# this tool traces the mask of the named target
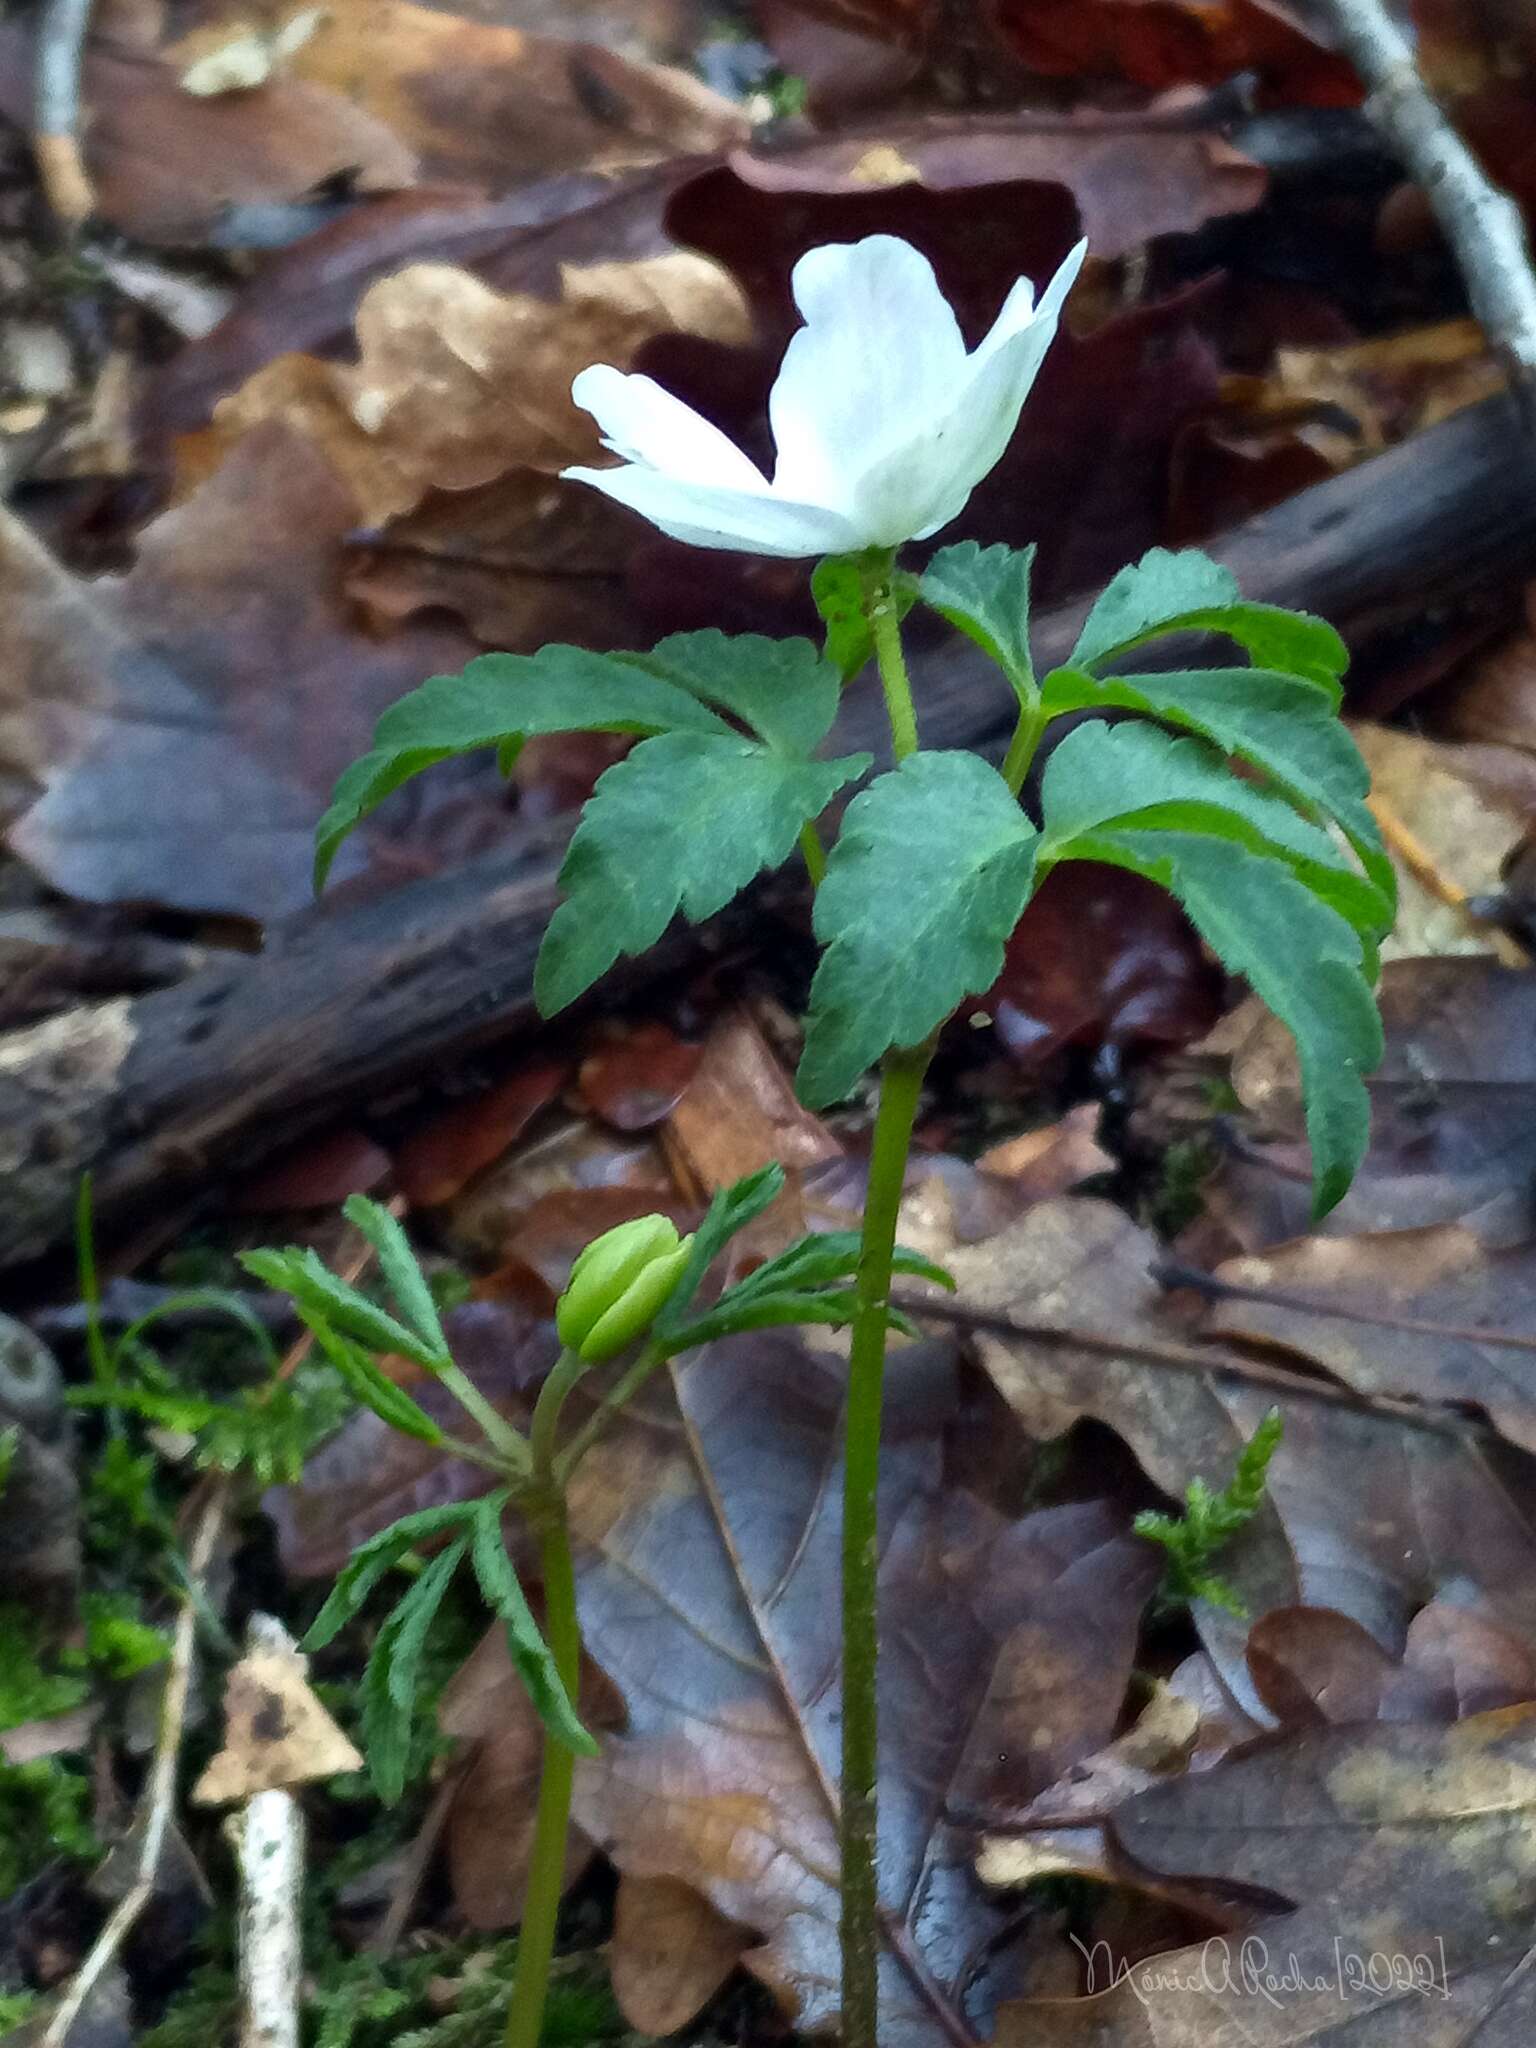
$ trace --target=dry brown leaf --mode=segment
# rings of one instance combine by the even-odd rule
[[[224,1692],[225,1743],[195,1783],[190,1797],[199,1804],[219,1805],[245,1801],[260,1791],[291,1788],[362,1768],[363,1758],[316,1697],[307,1680],[308,1662],[279,1624],[266,1615],[252,1617],[246,1653],[228,1674]]]
[[[429,489],[466,492],[520,470],[537,472],[522,488],[548,497],[548,480],[569,462],[593,460],[600,448],[596,425],[569,396],[574,374],[595,361],[626,366],[641,342],[663,331],[684,331],[738,344],[751,327],[741,290],[716,264],[685,251],[635,262],[563,267],[559,299],[493,291],[467,271],[447,264],[415,264],[372,286],[357,312],[358,364],[345,366],[302,355],[281,355],[217,407],[212,427],[179,443],[182,492],[215,470],[241,435],[265,421],[282,420],[314,442],[350,486],[361,524],[378,528],[418,507]],[[557,488],[551,506],[563,504],[568,493]]]
[[[1488,952],[1512,965],[1524,957],[1506,935],[1468,910],[1468,899],[1495,895],[1506,858],[1523,839],[1536,793],[1535,777],[1526,804],[1499,798],[1488,786],[1488,749],[1474,750],[1365,722],[1352,729],[1371,773],[1370,803],[1393,861],[1400,890],[1396,923],[1382,950],[1385,959]]]
[[[774,1161],[794,1173],[843,1157],[843,1148],[824,1123],[798,1103],[791,1078],[747,1009],[738,1007],[721,1016],[710,1032],[697,1071],[660,1131],[664,1152],[683,1183],[705,1196]]]
[[[609,1963],[615,1994],[631,2026],[650,2036],[671,2035],[687,2025],[724,1984],[752,1936],[726,1919],[694,1888],[674,1878],[629,1876],[622,1878],[616,1898],[614,1927],[609,1949]]]
[[[681,70],[626,58],[610,50],[428,9],[404,0],[331,0],[323,25],[290,58],[292,75],[343,95],[386,127],[420,158],[424,176],[504,191],[531,178],[586,167],[620,168],[692,151],[710,152],[746,142],[749,130],[742,110]]]

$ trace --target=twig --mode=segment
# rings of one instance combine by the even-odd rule
[[[1360,1324],[1379,1329],[1429,1337],[1441,1341],[1536,1354],[1536,1336],[1484,1327],[1441,1323],[1431,1319],[1407,1317],[1322,1301],[1300,1294],[1230,1282],[1203,1270],[1163,1261],[1151,1268],[1152,1276],[1163,1287],[1194,1290],[1210,1302],[1242,1301],[1295,1313]]]
[[[1407,1398],[1365,1394],[1336,1382],[1223,1353],[1136,1337],[1121,1338],[1068,1326],[1030,1321],[952,1301],[903,1290],[892,1293],[892,1303],[910,1316],[1017,1340],[1085,1351],[1106,1358],[1131,1360],[1202,1377],[1223,1376],[1239,1379],[1291,1398],[1321,1402],[1383,1417],[1433,1433],[1474,1440],[1496,1438],[1498,1433],[1474,1418],[1441,1411]]]
[[[305,1829],[302,1809],[292,1790],[281,1787],[258,1790],[228,1822],[240,1872],[239,1969],[241,1992],[240,2048],[297,2048],[299,2036],[299,1994],[303,1973],[301,1906],[305,1853]],[[292,1639],[270,1616],[252,1615],[248,1631],[249,1649],[272,1645],[293,1655]]]
[[[1368,89],[1367,112],[1420,184],[1459,262],[1473,310],[1495,348],[1504,359],[1529,430],[1536,431],[1536,282],[1520,210],[1508,194],[1490,182],[1475,156],[1454,129],[1418,75],[1411,42],[1379,0],[1326,0],[1327,12],[1354,67]]]
[[[57,218],[71,230],[78,229],[94,212],[95,194],[82,157],[79,138],[82,53],[94,0],[43,0],[38,19],[34,78],[34,154],[44,191]]]
[[[390,1956],[398,1945],[443,1834],[469,1761],[467,1756],[453,1765],[435,1792],[433,1800],[400,1867],[384,1916],[363,1946],[365,1953],[381,1958]]]
[[[173,1809],[177,1767],[194,1660],[198,1602],[195,1596],[209,1568],[231,1498],[230,1481],[221,1475],[209,1486],[188,1555],[187,1590],[175,1625],[171,1658],[162,1701],[157,1742],[142,1801],[143,1829],[134,1880],[107,1920],[49,2022],[41,2048],[61,2048],[99,1978],[117,1954],[153,1894],[160,1857]]]

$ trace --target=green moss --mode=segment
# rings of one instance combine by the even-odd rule
[[[85,1772],[59,1757],[17,1764],[0,1761],[0,1898],[8,1897],[45,1867],[57,1861],[91,1862],[100,1854],[100,1846],[90,1825],[91,1787]]]

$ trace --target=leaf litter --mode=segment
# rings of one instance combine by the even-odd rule
[[[556,476],[594,451],[568,377],[594,357],[648,369],[753,447],[796,254],[816,241],[887,230],[923,246],[977,333],[1017,271],[1046,272],[1085,227],[1097,256],[1024,438],[972,512],[988,539],[1049,537],[1043,592],[1065,596],[1147,544],[1235,521],[1483,399],[1493,382],[1407,186],[1298,180],[1267,114],[1302,154],[1354,87],[1308,11],[1266,0],[1104,0],[979,10],[945,43],[937,7],[773,0],[752,25],[803,80],[810,110],[753,139],[751,114],[692,72],[681,9],[583,9],[573,42],[530,9],[344,4],[318,22],[111,6],[86,58],[87,156],[109,232],[61,292],[6,209],[0,243],[23,267],[31,326],[0,421],[15,510],[1,553],[12,629],[1,698],[12,870],[35,895],[212,947],[308,919],[309,835],[330,784],[387,702],[481,648],[629,644],[695,622],[801,627],[785,583],[728,559],[692,566]],[[886,1481],[883,2038],[899,2044],[1333,2040],[1520,2041],[1528,2036],[1533,1603],[1528,850],[1531,632],[1511,591],[1410,648],[1369,649],[1356,701],[1406,905],[1383,989],[1388,1036],[1370,1156],[1348,1201],[1314,1232],[1289,1050],[1225,985],[1190,933],[1107,870],[1060,877],[1019,930],[998,985],[950,1032],[907,1189],[903,1237],[954,1267],[958,1303],[895,1359]],[[593,1455],[577,1501],[586,1716],[603,1752],[580,1768],[570,1864],[572,1924],[600,1926],[625,2022],[650,2034],[835,2025],[836,1340],[752,1335],[690,1360]],[[661,1207],[686,1226],[713,1190],[773,1156],[794,1171],[745,1258],[857,1215],[868,1159],[861,1103],[814,1115],[793,1099],[804,934],[782,908],[759,945],[706,962],[658,1013],[623,1007],[556,1046],[495,1046],[400,1097],[354,1103],[270,1177],[232,1163],[232,1197],[316,1212],[345,1175],[391,1173],[435,1262],[457,1357],[502,1413],[523,1418],[553,1354],[546,1316],[577,1250],[598,1228]],[[475,1611],[449,1617],[400,1825],[317,1793],[321,1838],[353,1848],[375,1930],[402,1862],[439,1844],[449,1895],[393,1893],[445,1989],[428,2031],[474,2013],[475,1948],[519,1916],[537,1725]],[[293,1603],[392,1516],[483,1491],[474,1466],[352,1414],[266,1502]],[[611,755],[531,748],[512,787],[448,771],[381,816],[345,889],[378,892],[447,869],[579,798]],[[55,1880],[80,1887],[87,1746],[128,1744],[121,1681],[90,1661],[38,1672],[90,1701],[44,1723],[0,1801],[17,1841],[51,1813]],[[1213,1565],[1243,1610],[1158,1608],[1159,1553],[1131,1533],[1134,1514],[1221,1484],[1270,1407],[1285,1421],[1260,1508]],[[1536,52],[1458,6],[1419,6],[1425,67],[1516,191],[1535,192],[1525,115]],[[134,1599],[164,1600],[150,1483],[89,1435],[87,1577],[132,1499]],[[368,1621],[309,1674],[341,1768]],[[0,120],[24,129],[31,90],[26,28],[0,31]],[[0,1977],[44,1989],[71,1961],[28,1937]],[[1407,250],[1418,268],[1371,309],[1359,281]],[[23,1469],[61,1456],[56,1430],[22,1414]],[[356,1894],[326,1877],[319,1917],[351,1928]],[[1263,111],[1236,119],[1221,95],[1241,68]],[[1261,1975],[1209,1968],[1212,1931]],[[401,1360],[396,1376],[432,1413],[437,1391]],[[94,321],[115,349],[57,345]],[[69,417],[66,455],[27,438]]]

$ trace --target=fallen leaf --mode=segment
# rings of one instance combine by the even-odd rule
[[[610,1029],[580,1062],[576,1087],[584,1104],[617,1131],[632,1132],[650,1129],[670,1115],[696,1076],[704,1052],[701,1044],[683,1039],[660,1021],[648,1020],[630,1027]]]
[[[415,152],[427,177],[500,191],[559,171],[600,167],[611,170],[681,154],[719,150],[748,140],[748,123],[741,109],[680,69],[652,64],[604,48],[414,5],[408,0],[331,0],[321,26],[289,60],[294,75],[349,98]]]
[[[570,1071],[566,1061],[536,1061],[518,1066],[507,1078],[447,1110],[412,1132],[396,1152],[396,1184],[412,1207],[433,1207],[452,1199],[483,1169],[502,1157],[522,1135],[534,1118],[556,1098]]]
[[[710,1029],[697,1070],[661,1127],[662,1146],[681,1182],[707,1196],[775,1160],[790,1173],[801,1172],[843,1158],[843,1148],[827,1126],[797,1101],[791,1076],[746,1008],[738,1007],[726,1012]]]
[[[176,64],[153,53],[97,42],[85,52],[81,97],[89,112],[84,153],[102,219],[141,241],[198,244],[229,207],[288,203],[344,176],[362,191],[393,190],[416,182],[416,154],[383,122],[344,95],[294,77],[274,79],[256,92],[197,97],[184,91]],[[25,132],[32,117],[32,38],[20,24],[0,24],[0,115]]]
[[[1359,1624],[1330,1609],[1310,1607],[1279,1608],[1259,1618],[1249,1635],[1248,1665],[1266,1707],[1286,1726],[1346,1725],[1369,1720],[1451,1721],[1536,1698],[1536,1665],[1531,1646],[1473,1607],[1439,1597],[1421,1610],[1411,1621],[1401,1659],[1393,1659]]]
[[[1117,1163],[1098,1141],[1101,1105],[1091,1101],[1077,1105],[1054,1124],[1030,1131],[992,1147],[977,1160],[978,1171],[1008,1182],[1027,1201],[1037,1201],[1064,1194],[1084,1180],[1113,1172]]]
[[[316,1697],[307,1680],[308,1662],[278,1622],[265,1615],[254,1615],[248,1627],[247,1649],[226,1678],[224,1697],[225,1744],[197,1779],[190,1796],[198,1804],[220,1805],[246,1801],[261,1791],[292,1788],[362,1768],[363,1758]]]
[[[1267,1906],[1267,1915],[1243,1942],[1187,1948],[1121,1970],[1115,1955],[1089,1952],[1089,1999],[1015,2004],[1000,2013],[997,2041],[1010,2048],[1153,2048],[1154,2043],[1238,2040],[1257,2048],[1369,2040],[1384,2047],[1447,2048],[1473,2039],[1500,2048],[1527,2039],[1536,2014],[1528,1926],[1536,1884],[1529,1847],[1536,1794],[1536,1709],[1521,1705],[1442,1727],[1404,1724],[1310,1730],[1142,1793],[1111,1818],[1127,1879],[1240,1892]]]
[[[622,1879],[617,1894],[609,1963],[615,1995],[630,2024],[647,2036],[671,2035],[689,2024],[721,1987],[752,1940],[751,1932],[725,1919],[698,1890],[674,1878],[630,1875]]]
[[[200,482],[215,470],[244,433],[268,420],[282,420],[312,440],[353,491],[358,523],[376,528],[417,509],[430,489],[462,493],[518,472],[536,473],[513,488],[550,499],[545,516],[556,520],[567,507],[568,490],[550,483],[564,465],[601,456],[596,426],[569,396],[574,374],[594,361],[626,365],[642,341],[659,332],[682,327],[726,342],[745,340],[748,319],[738,290],[715,265],[685,251],[645,260],[565,269],[558,299],[494,292],[467,271],[447,264],[413,264],[372,286],[357,309],[357,364],[334,364],[310,356],[280,355],[217,407],[211,429],[182,441],[179,456],[183,484]]]
[[[337,548],[352,519],[351,498],[321,456],[281,426],[270,426],[250,436],[203,491],[147,528],[130,574],[86,584],[67,574],[14,521],[0,538],[0,580],[10,624],[8,663],[0,703],[0,754],[42,792],[10,829],[10,848],[58,890],[89,902],[133,901],[262,919],[310,902],[314,824],[337,774],[363,750],[379,711],[434,670],[459,668],[474,645],[442,625],[406,628],[379,642],[356,631],[337,586]],[[434,860],[406,830],[398,850],[408,872]],[[481,800],[494,820],[505,799],[482,763]],[[342,858],[354,875],[367,865],[366,839]],[[439,793],[475,788],[474,775],[448,778]],[[417,803],[405,803],[395,820],[423,817]]]
[[[680,1879],[760,1939],[743,1957],[803,2029],[831,2023],[836,2014],[836,1584],[839,1524],[834,1454],[837,1385],[792,1339],[769,1335],[733,1341],[674,1368],[676,1408],[629,1419],[593,1452],[575,1482],[579,1596],[586,1647],[623,1696],[625,1723],[577,1773],[576,1814],[626,1875]],[[1156,1566],[1101,1503],[1050,1510],[1009,1523],[941,1483],[949,1364],[931,1351],[894,1376],[883,1474],[883,1887],[890,1917],[882,1966],[882,2043],[935,2042],[983,2020],[998,1962],[986,1945],[1004,1921],[970,1874],[968,1837],[946,1814],[1028,1795],[1109,1736],[1123,1697],[1140,1609]]]

